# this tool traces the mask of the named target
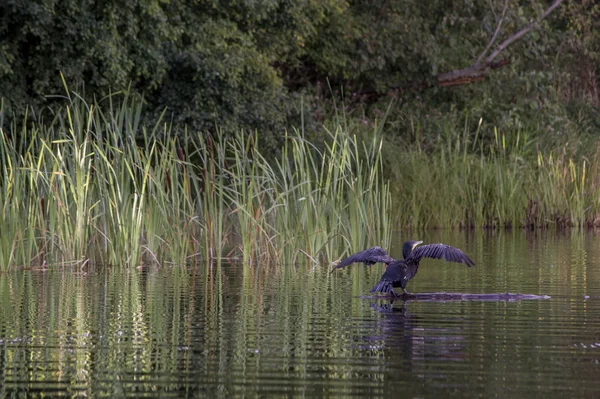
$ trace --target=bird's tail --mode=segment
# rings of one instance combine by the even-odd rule
[[[394,293],[392,285],[392,282],[387,280],[381,280],[372,288],[370,292],[377,292],[389,294],[393,294]]]

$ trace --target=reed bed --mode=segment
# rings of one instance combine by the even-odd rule
[[[263,261],[281,263],[298,262],[319,263],[372,244],[388,245],[391,229],[389,216],[391,200],[389,187],[382,179],[381,142],[376,131],[363,140],[340,128],[327,132],[327,145],[322,149],[316,148],[297,131],[286,135],[280,159],[273,163],[268,163],[261,153],[256,133],[206,136],[188,131],[175,137],[166,123],[159,123],[150,130],[141,124],[141,105],[126,96],[113,103],[113,96],[91,105],[70,91],[67,97],[68,105],[54,114],[50,121],[17,129],[14,124],[0,131],[1,191],[2,232],[0,236],[0,264],[3,270],[18,267],[45,267],[72,263],[82,266],[98,263],[121,267],[133,267],[146,264],[181,265],[201,260],[242,259],[248,263]]]
[[[399,146],[384,141],[380,125],[365,133],[348,119],[322,133],[325,137],[318,148],[299,131],[286,132],[279,158],[267,161],[261,150],[257,133],[217,134],[210,136],[188,131],[175,135],[167,123],[159,122],[150,128],[141,124],[142,105],[123,94],[90,104],[74,93],[67,91],[66,106],[38,123],[6,125],[7,118],[0,106],[0,209],[2,221],[0,236],[0,269],[75,264],[83,267],[93,262],[125,268],[151,264],[175,265],[236,259],[249,263],[324,263],[372,245],[389,246],[392,230],[400,228],[471,227],[501,228],[508,227],[549,228],[600,226],[600,142],[591,139],[579,156],[570,155],[562,148],[540,150],[540,143],[531,132],[506,133],[495,131],[493,137],[482,137],[481,130],[458,132],[448,127],[432,142],[419,138]]]
[[[435,228],[440,227],[463,228],[481,227],[488,228],[544,228],[595,227],[600,225],[600,141],[593,140],[581,156],[568,155],[563,147],[543,150],[539,139],[534,139],[535,135],[524,131],[507,134],[495,130],[492,139],[482,140],[479,129],[474,132],[442,132],[434,145],[418,140],[395,149],[391,154],[386,154],[386,163],[390,163],[395,226],[407,228]],[[428,152],[422,148],[431,148]]]

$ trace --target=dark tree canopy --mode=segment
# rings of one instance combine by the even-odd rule
[[[248,129],[258,129],[267,135],[276,135],[298,121],[300,96],[320,98],[344,89],[346,101],[389,102],[389,96],[398,98],[396,112],[431,116],[466,109],[497,124],[513,123],[544,110],[556,116],[552,106],[564,100],[598,106],[597,80],[600,66],[599,5],[591,0],[563,3],[541,20],[552,1],[529,1],[367,0],[307,0],[299,2],[280,0],[138,0],[134,1],[114,0],[8,0],[0,3],[0,91],[7,115],[22,115],[26,105],[38,107],[50,104],[47,95],[64,93],[60,72],[72,89],[80,86],[87,96],[101,97],[112,91],[129,89],[143,96],[154,119],[167,107],[169,120],[201,131]],[[501,67],[474,82],[447,89],[435,83],[440,75],[474,65],[488,46],[488,54],[533,20],[537,26],[504,49],[496,59]],[[305,117],[318,116],[321,103],[305,101]]]

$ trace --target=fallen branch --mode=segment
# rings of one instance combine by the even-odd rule
[[[483,80],[487,74],[489,70],[497,69],[509,64],[511,60],[505,59],[498,62],[492,62],[488,64],[480,65],[474,65],[461,69],[438,75],[437,80],[439,86],[454,86]]]

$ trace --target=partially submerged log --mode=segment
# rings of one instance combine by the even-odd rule
[[[417,293],[377,296],[370,296],[366,298],[373,298],[397,300],[401,300],[406,301],[410,300],[423,301],[509,301],[532,300],[539,300],[550,299],[551,297],[547,295],[541,295],[514,293],[502,293],[482,294],[460,293],[438,292],[432,293]]]

